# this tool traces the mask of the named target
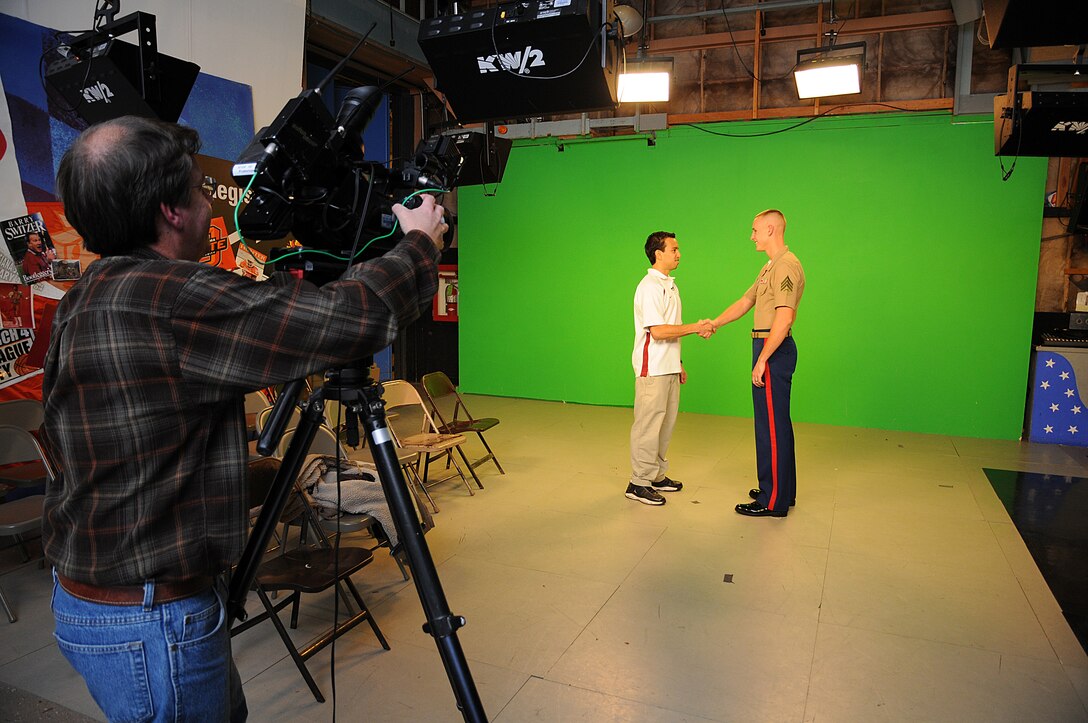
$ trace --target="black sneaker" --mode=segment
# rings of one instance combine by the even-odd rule
[[[681,482],[673,480],[666,476],[661,480],[652,484],[654,488],[659,491],[678,491],[682,489],[683,485]]]
[[[630,499],[638,501],[644,504],[656,506],[664,505],[666,502],[665,498],[654,489],[646,486],[636,485],[629,483],[625,496]]]

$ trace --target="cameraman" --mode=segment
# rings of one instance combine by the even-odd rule
[[[245,720],[247,711],[239,676],[231,657],[224,576],[239,558],[247,536],[245,393],[356,360],[388,345],[402,327],[416,319],[435,293],[443,211],[430,196],[415,210],[393,207],[406,238],[383,257],[349,267],[340,280],[319,288],[299,280],[264,284],[197,262],[207,250],[213,181],[204,177],[194,158],[200,140],[193,129],[143,118],[127,117],[92,126],[77,139],[59,164],[58,188],[67,216],[89,250],[102,255],[63,298],[56,311],[42,389],[47,413],[43,436],[62,473],[48,485],[43,518],[43,546],[55,573],[53,604],[58,645],[110,720]]]

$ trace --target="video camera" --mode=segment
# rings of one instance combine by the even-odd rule
[[[280,239],[291,233],[303,246],[323,250],[345,257],[355,254],[354,262],[364,257],[357,249],[366,248],[365,257],[377,256],[393,247],[401,234],[396,233],[392,206],[397,202],[411,208],[420,203],[416,192],[444,193],[456,186],[463,160],[454,138],[434,135],[420,142],[412,159],[394,163],[391,167],[363,160],[362,133],[381,102],[382,93],[376,86],[364,86],[349,91],[334,120],[317,90],[306,90],[286,105],[271,125],[260,130],[232,168],[232,174],[238,185],[253,192],[237,222],[244,237],[256,240]],[[451,229],[455,219],[447,217]]]

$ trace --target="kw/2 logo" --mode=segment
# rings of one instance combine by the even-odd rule
[[[103,81],[98,81],[96,84],[88,86],[82,89],[82,95],[85,103],[92,103],[100,101],[108,104],[114,96],[114,94],[109,87]]]
[[[530,45],[523,50],[477,57],[479,73],[484,74],[495,72],[506,71],[528,75],[531,68],[545,66],[543,51]]]
[[[1080,121],[1059,121],[1049,130],[1052,132],[1065,132],[1077,135],[1084,135],[1088,134],[1088,122]]]

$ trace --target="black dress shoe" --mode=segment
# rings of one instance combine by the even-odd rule
[[[749,490],[749,494],[750,498],[754,500],[758,498],[760,492],[759,488],[754,488]],[[795,505],[795,501],[791,501],[789,504],[790,507],[793,507]]]
[[[735,510],[740,514],[748,516],[765,517],[787,517],[787,511],[777,511],[771,510],[756,502],[751,503],[744,503],[736,505]]]

